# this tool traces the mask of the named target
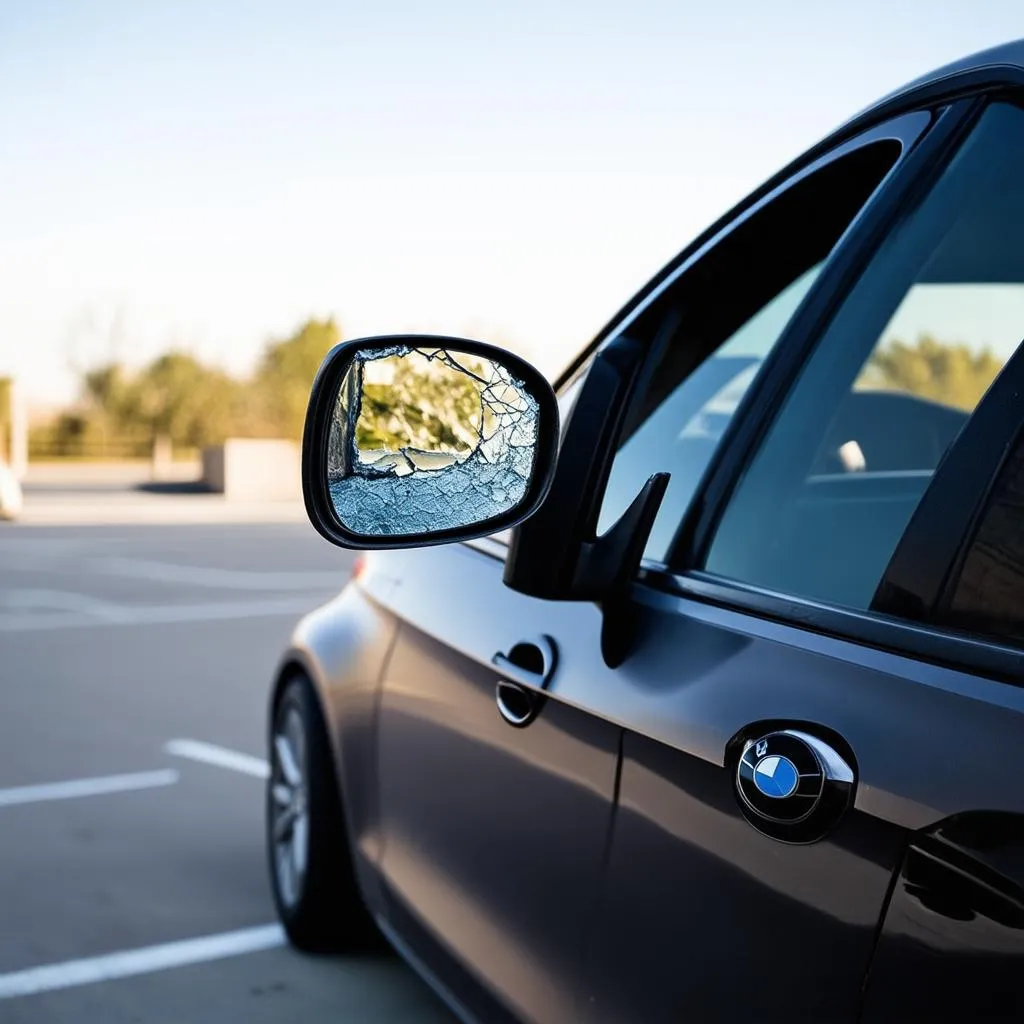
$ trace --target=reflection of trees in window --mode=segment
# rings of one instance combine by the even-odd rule
[[[902,391],[967,411],[972,412],[1005,363],[987,347],[979,349],[963,343],[951,344],[941,342],[929,335],[921,335],[913,345],[894,339],[886,342],[876,348],[855,384],[856,389],[877,389]]]

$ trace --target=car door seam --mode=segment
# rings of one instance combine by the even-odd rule
[[[901,875],[902,868],[911,844],[909,837],[904,843],[892,871],[880,908],[867,958],[862,981],[856,1004],[856,1022],[862,1020],[871,974],[884,929],[892,898]]]
[[[405,626],[404,622],[398,621],[394,630],[377,679],[374,696],[371,729],[371,760],[373,767],[374,790],[372,797],[374,827],[378,835],[376,867],[379,872],[384,862],[387,840],[387,833],[383,826],[382,815],[380,781],[380,746],[379,737],[381,708],[386,681],[389,676],[391,662],[398,645],[399,639]]]
[[[588,965],[593,954],[598,923],[601,919],[605,893],[605,887],[610,863],[619,806],[623,765],[625,728],[619,727],[618,731],[616,764],[613,782],[612,799],[607,828],[602,851],[596,893],[583,934],[582,945],[582,976],[589,977]],[[586,1009],[581,1007],[580,1019],[587,1019]],[[589,992],[581,994],[589,1001],[592,997]]]

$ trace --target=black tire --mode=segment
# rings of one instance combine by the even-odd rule
[[[297,673],[285,684],[273,713],[270,738],[270,772],[266,795],[266,841],[272,889],[278,914],[292,945],[309,952],[364,951],[379,944],[378,933],[364,905],[355,878],[331,749],[321,708],[309,679]],[[285,765],[278,739],[284,738],[293,764]],[[306,852],[304,867],[298,861],[303,845]],[[304,843],[295,833],[306,830]],[[298,825],[304,811],[306,825]],[[302,773],[295,782],[295,768]]]

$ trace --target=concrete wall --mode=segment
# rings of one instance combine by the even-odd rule
[[[202,480],[207,487],[231,500],[264,501],[301,499],[300,446],[292,441],[272,439],[228,439],[224,444],[205,448],[202,455]]]
[[[219,493],[225,493],[225,445],[204,447],[201,454],[201,479],[203,484],[212,491]]]
[[[15,477],[19,480],[24,479],[28,466],[28,420],[26,403],[17,381],[12,378],[0,378],[0,462],[5,462],[13,471]]]

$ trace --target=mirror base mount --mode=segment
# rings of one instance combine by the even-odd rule
[[[573,583],[574,593],[589,596],[603,604],[612,603],[618,598],[626,595],[640,565],[641,560],[671,475],[663,472],[652,475],[624,513],[605,534],[581,546],[581,553]]]
[[[614,600],[604,603],[602,607],[602,621],[600,641],[602,657],[608,668],[615,669],[622,665],[635,649],[639,623],[636,605],[626,596],[620,596]]]
[[[604,564],[611,566],[605,581],[605,596],[601,603],[603,614],[601,640],[602,655],[608,668],[617,668],[632,653],[638,620],[629,592],[640,563],[670,478],[669,473],[656,473],[650,477],[627,511],[598,543],[606,546],[601,558],[589,559],[584,562],[592,571]]]
[[[633,615],[628,611],[629,593],[669,481],[669,473],[657,473],[650,477],[623,515],[602,536],[596,536],[598,517],[619,438],[631,408],[645,363],[650,367],[652,345],[621,335],[602,349],[595,358],[565,430],[552,489],[538,512],[514,531],[504,572],[504,583],[517,592],[550,600],[585,600],[597,602],[603,608],[602,651],[609,666],[620,665],[633,647]],[[666,343],[670,330],[653,339],[654,350]]]

